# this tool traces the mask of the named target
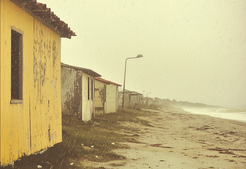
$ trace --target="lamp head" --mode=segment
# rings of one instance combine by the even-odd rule
[[[142,54],[138,54],[136,58],[140,58],[144,56]]]

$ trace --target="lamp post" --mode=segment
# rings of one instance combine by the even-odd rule
[[[125,63],[124,77],[123,87],[123,91],[122,104],[122,108],[124,108],[124,97],[125,89],[125,85],[126,71],[127,59],[134,59],[143,57],[143,55],[142,54],[138,54],[136,57],[132,57],[126,58]]]

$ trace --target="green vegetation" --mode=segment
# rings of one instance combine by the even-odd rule
[[[118,142],[138,142],[135,138],[136,134],[130,136],[124,133],[130,133],[135,132],[138,130],[127,127],[122,126],[121,123],[128,122],[138,123],[147,126],[151,126],[147,121],[143,120],[138,116],[148,116],[156,114],[152,112],[145,112],[140,110],[126,109],[122,109],[116,113],[112,113],[95,117],[93,120],[86,123],[79,119],[73,116],[62,116],[63,130],[63,142],[57,144],[41,154],[33,155],[21,158],[20,160],[16,161],[14,166],[2,167],[5,169],[12,168],[25,169],[29,169],[38,168],[38,164],[39,165],[46,169],[76,169],[80,168],[84,165],[81,161],[85,160],[103,162],[114,160],[126,159],[126,158],[115,153],[111,150],[123,148],[128,148],[123,146]]]

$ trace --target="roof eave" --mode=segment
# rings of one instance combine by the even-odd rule
[[[52,12],[51,12],[50,8],[46,8],[46,5],[41,3],[37,3],[36,0],[9,0],[19,7],[35,18],[43,24],[52,30],[52,31],[56,33],[61,37],[67,38],[71,39],[71,36],[76,36],[75,32],[72,31],[65,22],[61,21],[59,17],[57,16]],[[45,19],[45,17],[47,18],[49,19]],[[32,7],[32,9],[29,8]],[[54,25],[57,24],[56,26]]]
[[[93,77],[101,77],[101,75],[90,69],[79,67],[66,64],[65,64],[61,62],[61,66],[64,67],[75,69],[75,70],[79,70]]]

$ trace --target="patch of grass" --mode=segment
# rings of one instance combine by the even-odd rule
[[[113,167],[124,166],[126,163],[125,162],[123,163],[112,163],[109,165]]]
[[[152,112],[143,111],[136,109],[121,109],[116,113],[107,114],[106,120],[111,119],[112,119],[113,122],[115,120],[120,122],[123,121],[138,123],[142,123],[140,124],[147,126],[152,127],[152,125],[150,125],[148,121],[140,119],[139,116],[149,116],[157,114]],[[101,117],[97,117],[98,120]],[[119,127],[121,127],[120,125]]]
[[[133,129],[119,125],[123,122],[129,122],[138,123],[147,126],[151,126],[148,121],[140,119],[139,116],[148,116],[156,114],[152,112],[144,112],[139,110],[125,109],[121,109],[119,112],[102,115],[95,117],[93,120],[86,123],[79,119],[73,116],[62,116],[62,123],[63,125],[62,130],[63,142],[59,143],[54,146],[50,148],[42,154],[34,155],[27,156],[22,158],[18,161],[16,161],[14,166],[1,167],[7,169],[13,168],[24,169],[31,169],[35,168],[39,165],[46,169],[76,169],[81,168],[83,164],[80,161],[85,160],[100,162],[104,162],[108,161],[115,160],[125,159],[125,157],[117,154],[111,150],[122,148],[127,148],[117,143],[126,141],[131,142],[139,142],[134,137],[128,136],[119,132],[123,129],[126,131],[132,132]]]

